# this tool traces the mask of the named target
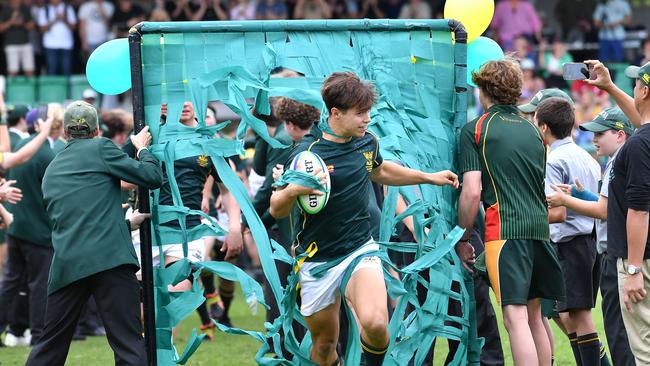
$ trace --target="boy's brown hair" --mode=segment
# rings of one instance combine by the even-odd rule
[[[497,61],[490,61],[484,64],[478,72],[472,72],[472,80],[489,99],[494,103],[498,105],[516,105],[520,97],[523,83],[523,74],[517,61],[510,58]]]
[[[332,108],[336,108],[342,111],[346,111],[352,108],[356,108],[361,111],[367,111],[377,102],[377,94],[373,85],[360,79],[355,73],[349,72],[335,72],[328,77],[324,82],[321,88],[321,95],[329,112]]]

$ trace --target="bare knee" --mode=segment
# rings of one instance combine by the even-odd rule
[[[509,333],[521,326],[524,323],[527,327],[529,321],[526,307],[522,305],[508,305],[503,308],[503,315],[504,325],[506,329]]]
[[[365,333],[374,338],[381,338],[387,334],[388,316],[387,311],[378,310],[376,311],[368,312],[359,317],[359,322],[362,329]]]

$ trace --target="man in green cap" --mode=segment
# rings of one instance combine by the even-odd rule
[[[572,197],[572,186],[563,184],[551,186],[557,193],[547,196],[547,202],[550,208],[565,207],[579,214],[596,218],[597,244],[597,250],[600,255],[600,288],[602,296],[602,308],[606,335],[612,359],[613,365],[631,366],[635,365],[621,313],[619,301],[616,259],[607,250],[607,207],[610,177],[613,163],[619,151],[634,131],[629,120],[619,107],[612,107],[603,111],[592,121],[581,125],[580,129],[594,133],[594,142],[599,156],[605,156],[609,158],[601,183],[600,192],[596,202]],[[582,184],[576,180],[576,191],[584,191]]]
[[[84,101],[75,101],[65,111],[63,124],[68,143],[46,169],[42,183],[43,201],[52,224],[52,243],[54,252],[49,279],[45,328],[38,344],[33,347],[26,365],[64,365],[76,324],[83,306],[91,295],[95,298],[106,329],[108,341],[114,352],[117,365],[144,365],[146,360],[140,320],[139,287],[135,274],[138,269],[138,260],[131,241],[130,231],[144,220],[143,216],[131,221],[131,228],[125,223],[121,204],[120,179],[153,190],[162,185],[162,173],[159,163],[147,149],[152,140],[147,127],[131,138],[138,160],[131,159],[108,139],[98,137],[97,113],[94,107]]]

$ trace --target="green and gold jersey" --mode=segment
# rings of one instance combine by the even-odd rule
[[[482,171],[482,200],[486,211],[485,220],[485,241],[516,239],[549,240],[548,210],[546,205],[544,187],[546,153],[541,133],[532,123],[519,115],[516,106],[499,105],[490,107],[483,116],[470,122],[463,127],[460,140],[460,173],[471,171]]]
[[[372,238],[371,217],[369,211],[369,198],[372,187],[370,183],[370,175],[373,169],[379,166],[383,161],[379,153],[379,144],[377,138],[369,133],[360,138],[355,138],[345,143],[336,143],[324,139],[312,130],[312,133],[304,137],[293,149],[285,165],[285,171],[289,168],[294,157],[301,152],[310,151],[320,156],[328,167],[331,183],[331,194],[327,204],[319,213],[312,215],[301,212],[299,222],[293,222],[296,234],[295,243],[299,246],[297,252],[307,251],[315,251],[314,255],[308,260],[316,262],[335,260],[353,252]]]
[[[173,168],[176,183],[184,206],[192,210],[201,210],[201,205],[203,188],[209,175],[212,175],[215,179],[215,184],[221,181],[209,156],[205,155],[200,155],[175,160]],[[162,165],[163,177],[163,184],[160,190],[159,199],[159,205],[174,205],[172,195],[172,190],[167,173],[167,168],[164,162]],[[188,229],[200,225],[201,221],[201,217],[197,215],[188,215],[186,218],[186,226]],[[173,220],[162,225],[178,228],[180,228],[179,220]]]

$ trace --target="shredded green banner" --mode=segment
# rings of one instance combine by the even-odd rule
[[[337,21],[280,21],[145,23],[140,27],[145,118],[154,138],[152,152],[166,164],[174,205],[158,205],[159,192],[155,191],[151,200],[153,246],[181,242],[187,258],[187,242],[209,235],[224,235],[227,231],[204,214],[184,206],[174,175],[173,161],[203,154],[212,160],[223,182],[239,203],[256,242],[264,273],[280,308],[281,315],[261,333],[217,325],[225,333],[251,336],[262,344],[255,361],[261,365],[311,365],[309,358],[311,338],[297,339],[292,328],[294,322],[305,323],[296,306],[298,277],[295,272],[289,277],[287,286],[282,288],[274,260],[296,265],[302,258],[293,258],[277,243],[270,239],[248,196],[245,188],[224,157],[243,153],[243,138],[248,127],[275,148],[287,148],[270,136],[264,123],[250,112],[254,106],[260,114],[269,114],[269,96],[285,96],[323,109],[319,89],[324,79],[334,71],[352,71],[375,84],[380,99],[371,112],[371,129],[380,139],[381,154],[386,159],[429,172],[455,168],[458,134],[466,119],[466,44],[452,41],[453,30],[447,20],[409,21],[367,20]],[[464,232],[456,226],[456,193],[449,187],[423,185],[415,187],[388,188],[382,212],[379,242],[380,250],[365,255],[378,255],[385,264],[386,282],[390,296],[398,301],[389,325],[391,339],[385,365],[421,364],[437,336],[460,342],[451,365],[478,365],[482,341],[476,337],[472,279],[465,273],[453,248]],[[185,258],[168,268],[154,267],[158,365],[185,364],[200,345],[203,337],[194,332],[180,356],[173,344],[172,329],[204,301],[198,277],[201,271],[210,271],[221,277],[239,282],[251,310],[266,305],[261,286],[239,268],[224,262],[191,262]],[[213,137],[225,124],[205,127],[206,109],[209,101],[221,101],[242,118],[234,141]],[[396,225],[408,215],[414,218],[416,243],[391,243],[390,238]],[[345,365],[359,365],[361,352],[357,324],[351,320]],[[178,122],[185,101],[191,101],[196,109],[199,125],[196,129],[186,127]],[[387,257],[388,249],[403,252],[416,252],[416,260],[404,268],[395,268]],[[192,289],[186,292],[168,292],[168,286],[187,278],[192,273],[194,281]],[[271,78],[271,71],[279,67],[293,70],[305,76],[294,78]],[[186,215],[202,215],[208,222],[189,230],[185,227]],[[317,188],[318,181],[295,173],[284,178],[286,182],[301,182]],[[394,211],[399,193],[410,206],[399,216]],[[425,303],[418,302],[416,286],[426,286],[428,292]],[[462,310],[459,314],[449,313],[449,299],[460,302]],[[168,103],[167,123],[160,125],[160,105]],[[284,348],[293,356],[290,362],[279,345],[280,332],[284,333]],[[313,269],[314,276],[325,273],[335,262]],[[179,221],[180,230],[160,225],[173,220]],[[401,276],[397,280],[387,272],[391,267]],[[351,274],[349,270],[341,286],[342,294]]]

